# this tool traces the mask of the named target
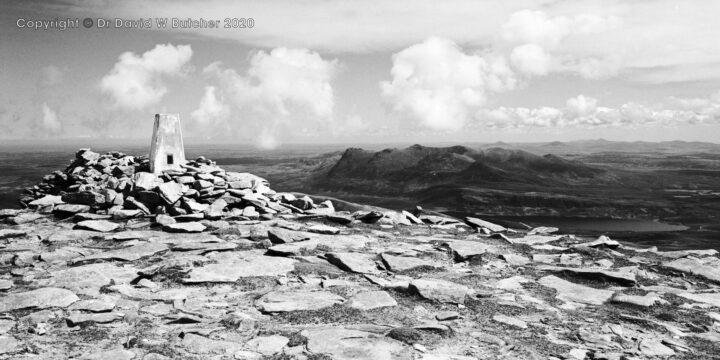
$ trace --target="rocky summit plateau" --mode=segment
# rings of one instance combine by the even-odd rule
[[[344,202],[320,201],[308,195],[274,192],[266,180],[253,174],[226,171],[204,157],[189,161],[180,169],[151,174],[148,159],[116,152],[101,154],[82,148],[67,169],[46,176],[20,199],[25,208],[0,210],[0,359],[368,359],[720,359],[720,258],[715,250],[663,251],[635,248],[609,238],[558,233],[557,228],[512,229],[477,218],[458,219],[418,208],[391,210]]]

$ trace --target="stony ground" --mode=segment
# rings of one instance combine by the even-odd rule
[[[720,261],[715,251],[665,252],[631,249],[607,238],[594,239],[552,234],[553,229],[536,229],[532,232],[495,228],[492,224],[404,225],[387,223],[368,224],[355,220],[343,225],[330,220],[352,220],[351,216],[290,214],[265,221],[206,220],[188,223],[164,233],[150,216],[119,221],[91,220],[82,215],[62,220],[31,212],[4,211],[0,233],[0,358],[15,359],[466,359],[630,359],[660,358],[693,359],[720,358],[720,295],[716,281],[720,281]]]

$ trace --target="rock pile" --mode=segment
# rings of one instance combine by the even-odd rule
[[[116,218],[129,218],[146,215],[161,215],[182,216],[181,220],[189,220],[231,218],[251,220],[260,218],[271,219],[278,214],[302,213],[309,214],[325,214],[335,212],[329,201],[316,206],[309,197],[298,198],[290,194],[279,194],[272,190],[266,180],[253,174],[224,171],[213,162],[202,157],[182,165],[182,170],[167,170],[158,175],[149,172],[148,158],[131,156],[118,152],[112,152],[102,155],[87,149],[81,149],[76,154],[76,158],[64,172],[56,171],[44,177],[42,183],[26,190],[27,195],[21,199],[22,203],[41,212],[52,213],[62,216],[91,212],[97,214],[106,214]]]

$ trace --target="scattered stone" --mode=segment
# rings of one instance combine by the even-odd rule
[[[266,313],[285,312],[304,310],[317,310],[344,302],[343,298],[330,292],[324,291],[273,291],[259,298],[256,303],[260,310]]]
[[[491,245],[475,241],[454,240],[448,241],[446,243],[454,254],[455,260],[459,262],[464,261],[469,259],[486,253],[487,252],[496,252],[495,247]]]
[[[579,246],[593,247],[594,248],[600,247],[604,247],[612,249],[618,248],[620,245],[620,243],[614,240],[612,240],[608,237],[604,235],[602,235],[597,239],[588,243],[580,244]]]
[[[349,307],[365,311],[368,310],[384,307],[392,307],[398,305],[395,299],[388,293],[384,291],[367,291],[356,294],[349,299],[347,304]]]

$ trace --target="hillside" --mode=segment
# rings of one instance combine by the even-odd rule
[[[606,237],[566,234],[553,227],[512,228],[471,217],[458,219],[416,209],[412,212],[363,206],[340,200],[277,192],[259,175],[227,171],[204,157],[157,176],[146,171],[147,159],[114,152],[103,155],[82,149],[66,171],[55,171],[26,192],[26,209],[0,209],[0,359],[168,360],[175,359],[322,360],[619,359],[711,359],[720,352],[718,301],[720,259],[717,250],[660,251],[656,248],[639,249]],[[390,157],[418,166],[413,157],[401,152]],[[503,153],[495,163],[526,163]],[[426,152],[424,159],[435,150],[417,149],[408,152]],[[475,159],[489,156],[472,152]]]

